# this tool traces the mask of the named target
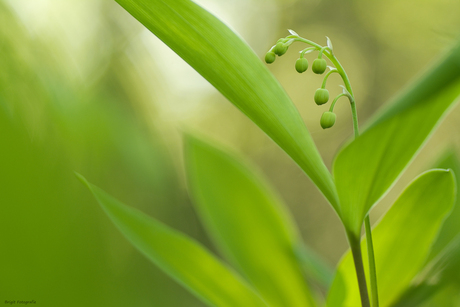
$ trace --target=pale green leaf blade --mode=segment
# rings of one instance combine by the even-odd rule
[[[446,217],[452,208],[455,198],[455,181],[452,171],[436,169],[426,172],[413,181],[400,196],[381,221],[373,230],[373,234],[378,286],[380,302],[381,307],[390,306],[405,291],[409,288],[411,281],[423,267],[432,245]],[[360,305],[360,300],[354,266],[351,254],[349,251],[344,257],[338,267],[337,273],[328,295],[328,307],[351,307]],[[362,246],[365,269],[368,269],[366,240],[362,240]]]
[[[177,281],[187,288],[209,306],[223,306],[227,307],[242,306],[250,307],[254,306],[267,307],[266,303],[247,285],[245,281],[211,254],[198,243],[148,216],[136,209],[126,206],[100,189],[86,181],[81,175],[77,174],[78,178],[88,187],[104,210],[117,227],[135,247],[139,249],[145,256]]]
[[[394,306],[407,306],[411,304],[415,306],[415,301],[424,299],[426,301],[438,292],[449,286],[456,287],[460,293],[460,275],[457,273],[460,272],[460,199],[457,195],[454,207],[444,222],[435,242],[433,243],[423,271],[416,277],[416,284],[404,293]],[[460,164],[455,152],[451,152],[445,156],[437,166],[444,168],[451,168],[456,175],[460,174]],[[460,190],[460,182],[457,180],[457,191]]]
[[[117,2],[181,57],[206,79],[232,103],[245,114],[276,142],[306,173],[318,187],[333,206],[337,208],[338,202],[333,180],[297,110],[288,96],[281,86],[257,56],[245,42],[220,21],[192,1],[186,0],[117,0]]]
[[[364,133],[341,150],[335,159],[333,169],[334,177],[340,201],[340,215],[347,229],[356,236],[359,234],[364,217],[371,208],[392,186],[432,133],[444,116],[452,107],[460,95],[460,47],[457,47],[448,57],[431,71],[427,76],[413,86],[408,92],[414,94],[414,98],[404,94],[386,111],[382,113]],[[450,78],[445,84],[440,84],[436,78],[440,76],[443,70]],[[427,94],[419,96],[418,91]]]
[[[430,261],[437,257],[447,248],[448,248],[451,243],[455,241],[460,234],[460,199],[457,194],[455,206],[452,211],[446,219],[441,230],[437,239],[433,245],[431,249],[430,255],[427,260]],[[460,174],[460,162],[455,152],[451,152],[443,158],[441,162],[436,166],[442,168],[446,168],[452,169],[457,178]],[[460,181],[457,181],[457,191],[460,191]]]
[[[186,160],[189,188],[199,213],[209,233],[225,256],[243,273],[271,306],[313,306],[312,298],[302,274],[301,268],[296,258],[294,248],[299,239],[293,223],[285,211],[279,198],[272,193],[267,183],[258,176],[251,167],[242,162],[234,156],[194,136],[189,135],[185,137],[186,151]]]

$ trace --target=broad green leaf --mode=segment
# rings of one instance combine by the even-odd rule
[[[400,297],[394,306],[417,306],[416,302],[427,300],[432,296],[449,285],[456,286],[460,293],[460,289],[458,283],[460,279],[458,272],[460,272],[460,225],[458,221],[460,220],[460,198],[457,196],[454,207],[444,222],[435,242],[432,246],[423,271],[416,277],[416,283]],[[438,166],[444,168],[449,168],[453,170],[454,174],[460,174],[460,165],[456,153],[451,152],[442,159]],[[460,190],[460,182],[457,180],[457,191]]]
[[[206,79],[232,103],[245,114],[276,142],[306,173],[318,187],[333,206],[337,208],[338,204],[337,195],[332,177],[321,158],[311,137],[296,108],[281,86],[261,61],[245,42],[220,21],[212,15],[190,0],[117,0],[118,3],[181,57]]]
[[[458,99],[460,92],[460,45],[437,66],[420,81],[411,87],[407,94],[400,96],[388,110],[382,113],[364,133],[341,150],[334,161],[333,170],[334,177],[340,201],[339,214],[348,231],[359,237],[363,219],[371,208],[391,187],[417,153],[446,113]],[[440,83],[438,77],[445,81]],[[446,79],[442,73],[450,77]]]
[[[86,181],[81,175],[77,174],[78,178],[88,187],[111,220],[133,245],[141,251],[144,255],[177,281],[183,285],[209,306],[225,306],[229,307],[240,306],[267,306],[264,302],[243,279],[211,254],[198,243],[148,216],[136,209],[126,206],[100,189]]]
[[[456,240],[456,239],[460,234],[460,199],[457,195],[455,206],[449,216],[444,223],[439,235],[432,248],[429,256],[427,261],[430,261],[442,254],[444,249],[448,248],[449,245]],[[437,166],[441,168],[447,168],[452,169],[457,178],[460,174],[460,163],[455,153],[451,152],[443,158],[441,162]],[[460,191],[460,181],[457,181],[457,191]]]
[[[404,291],[408,289],[412,280],[422,268],[442,224],[452,208],[455,197],[455,181],[452,171],[436,169],[426,172],[413,181],[400,196],[373,231],[374,246],[380,304],[381,307],[390,306]],[[328,295],[328,307],[351,307],[360,306],[360,300],[352,256],[349,251],[344,257],[338,267],[337,273]],[[364,239],[362,243],[364,266],[367,270],[367,247]]]
[[[269,187],[252,168],[233,156],[189,134],[185,139],[186,149],[186,160],[189,188],[199,213],[208,231],[225,256],[243,273],[271,306],[314,306],[301,269],[293,250],[299,239],[296,230],[292,221],[286,213],[282,203]]]

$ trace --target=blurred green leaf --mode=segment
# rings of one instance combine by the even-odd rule
[[[313,301],[301,272],[300,266],[294,253],[294,248],[299,238],[293,223],[287,214],[282,203],[265,182],[256,174],[252,168],[233,156],[191,135],[187,135],[185,139],[186,145],[186,161],[190,190],[201,217],[210,234],[228,259],[237,266],[262,295],[271,306],[314,306]]]
[[[130,242],[152,261],[177,281],[187,288],[209,306],[226,306],[230,307],[239,306],[267,306],[259,296],[235,273],[212,255],[199,244],[148,216],[136,209],[128,207],[110,196],[100,189],[88,182],[81,175],[77,174],[78,178],[88,187],[109,217]]]
[[[275,141],[282,149],[286,151],[307,174],[318,187],[336,210],[338,205],[337,195],[331,174],[326,167],[310,135],[297,110],[281,86],[260,60],[245,42],[220,21],[192,1],[186,0],[165,1],[161,0],[117,0],[117,2],[180,56],[215,87],[231,102],[245,114]]]
[[[392,106],[382,113],[364,133],[341,150],[334,161],[333,171],[340,202],[339,214],[347,229],[355,236],[359,236],[363,219],[371,208],[391,187],[417,153],[446,113],[458,99],[460,92],[460,46],[457,46],[445,59],[395,101]],[[442,82],[437,79],[441,78]]]
[[[301,265],[305,273],[307,278],[313,282],[318,284],[326,289],[330,287],[334,277],[334,270],[314,251],[310,249],[307,245],[303,244],[299,244],[295,249],[295,251],[297,258]]]
[[[436,169],[426,172],[413,181],[400,196],[392,207],[373,231],[375,256],[380,303],[382,307],[389,306],[409,287],[411,281],[423,266],[431,246],[437,235],[441,226],[452,207],[455,197],[455,181],[452,171]],[[338,267],[337,273],[328,295],[328,307],[353,306],[360,306],[360,300],[352,256],[349,251],[344,257]],[[367,250],[366,241],[362,240],[364,267],[367,268]]]

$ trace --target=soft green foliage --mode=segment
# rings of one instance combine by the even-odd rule
[[[32,1],[34,6],[24,5],[23,1],[0,0],[0,192],[1,198],[0,299],[32,299],[42,306],[141,306],[324,306],[325,294],[331,307],[360,305],[355,267],[347,253],[335,274],[324,259],[333,264],[338,251],[344,248],[345,238],[326,216],[334,214],[304,180],[292,163],[282,160],[283,149],[310,177],[340,216],[354,251],[359,244],[363,217],[386,195],[458,99],[460,91],[460,44],[369,121],[362,136],[338,149],[333,177],[325,166],[300,115],[276,79],[244,41],[221,22],[189,0],[119,0],[120,7],[113,1]],[[398,7],[405,21],[415,17],[405,1],[379,2],[361,1],[352,4],[360,10],[348,9],[349,1],[317,6],[293,18],[281,14],[269,20],[265,14],[276,6],[245,0],[237,5],[250,9],[236,18],[259,15],[253,21],[232,20],[233,12],[226,12],[232,26],[245,28],[244,34],[258,53],[272,45],[280,20],[287,20],[313,37],[324,31],[325,19],[336,50],[328,37],[301,51],[298,42],[309,42],[293,31],[270,48],[264,59],[278,75],[283,60],[291,71],[279,75],[283,84],[289,84],[289,94],[298,101],[304,119],[312,125],[318,145],[329,161],[348,131],[339,131],[346,121],[343,117],[333,130],[321,131],[318,124],[330,128],[335,122],[334,103],[343,96],[351,103],[355,135],[359,135],[355,105],[360,106],[360,119],[368,118],[372,104],[377,104],[401,81],[421,68],[421,64],[445,45],[436,39],[446,39],[458,27],[450,22],[442,35],[414,34],[406,44],[400,42],[397,16],[382,23],[377,14],[369,14],[368,8]],[[460,307],[460,198],[449,212],[455,190],[451,172],[460,174],[456,152],[434,166],[453,171],[437,170],[427,172],[412,183],[377,225],[374,234],[381,305],[396,307]],[[183,100],[181,80],[169,81],[183,63],[163,61],[169,55],[121,8],[124,7],[175,51],[277,143],[282,150],[271,146],[251,123],[221,103],[215,92],[193,88]],[[284,202],[256,169],[239,157],[193,135],[185,135],[185,162],[190,199],[181,172],[177,174],[181,149],[175,127],[178,122],[213,129],[213,134],[231,136],[231,142],[258,162],[287,199],[301,227],[296,226]],[[312,91],[299,98],[304,89],[327,88],[336,95],[332,85],[340,74],[345,91],[337,96],[321,120],[313,116],[327,110],[323,106],[317,108],[312,100],[326,104],[330,98],[314,99]],[[126,206],[81,178],[101,204],[101,211],[90,193],[76,181],[71,171],[76,169],[118,198],[127,200],[156,219]],[[427,25],[438,16],[449,21],[450,5],[442,4],[439,12],[427,11]],[[433,146],[457,136],[458,126],[433,139]],[[421,157],[414,166],[431,165],[435,150]],[[391,39],[379,39],[365,21],[375,18],[376,32]],[[305,2],[294,0],[285,12],[304,7]],[[362,242],[368,285],[367,245]],[[314,80],[316,87],[304,86],[297,80]],[[342,28],[343,11],[353,23]],[[296,72],[306,72],[311,51],[312,71],[299,76]],[[324,73],[328,64],[332,66],[326,76],[312,76],[313,72]],[[128,239],[123,241],[107,216]],[[203,104],[188,113],[189,102]],[[450,125],[455,126],[458,114],[452,114]],[[336,58],[346,54],[343,68]],[[299,229],[304,233],[310,247],[303,242]],[[356,35],[351,29],[367,26]],[[340,105],[335,111],[341,117],[344,113]],[[355,97],[350,84],[357,84]],[[202,81],[188,79],[189,85]]]
[[[338,204],[337,196],[332,177],[321,158],[311,137],[297,110],[281,86],[247,44],[243,41],[219,20],[191,1],[182,0],[178,1],[154,0],[147,1],[123,0],[116,1],[179,55],[264,131],[282,148],[287,152],[308,175],[332,204]]]
[[[455,197],[455,181],[451,170],[432,170],[421,175],[409,185],[373,231],[375,257],[377,266],[377,276],[380,298],[380,307],[391,306],[395,301],[409,286],[412,280],[422,268],[426,258],[444,220],[452,208]],[[353,262],[349,251],[338,266],[336,276],[330,290],[328,298],[328,306],[332,307],[349,306],[358,306],[360,302]],[[363,257],[367,263],[365,239],[362,243],[364,253]]]
[[[265,61],[272,64],[278,56],[284,55],[295,40],[313,45],[311,51],[319,51],[319,57],[312,63],[312,72],[323,74],[327,67],[326,56],[335,66],[324,79],[322,88],[316,92],[314,99],[319,106],[329,100],[329,93],[324,87],[329,74],[336,71],[342,78],[344,91],[334,101],[345,95],[351,104],[355,139],[341,149],[334,161],[332,178],[299,114],[280,85],[246,44],[220,21],[191,1],[139,0],[118,0],[116,1],[187,62],[276,142],[309,176],[337,212],[344,225],[354,255],[347,254],[339,266],[328,297],[328,307],[369,305],[364,271],[368,271],[366,243],[363,243],[364,272],[359,247],[362,224],[369,211],[389,190],[429,137],[460,94],[459,46],[372,121],[371,125],[359,137],[355,100],[347,74],[333,53],[330,38],[324,47],[303,38],[290,29],[291,35],[281,39],[266,54]],[[205,227],[225,257],[234,265],[261,296],[263,300],[236,275],[196,244],[135,210],[122,205],[93,186],[88,185],[108,214],[129,240],[168,273],[193,291],[208,304],[219,306],[251,306],[255,305],[284,306],[315,306],[314,297],[302,276],[300,261],[296,257],[302,250],[297,233],[281,202],[261,179],[236,158],[189,134],[186,138],[186,160],[189,188]],[[452,172],[447,170],[432,170],[418,177],[404,192],[374,230],[375,253],[378,285],[382,307],[396,304],[428,285],[428,277],[420,284],[410,284],[413,278],[420,275],[428,259],[437,267],[451,258],[443,256],[457,249],[456,230],[448,235],[448,242],[439,242],[429,258],[430,250],[455,198],[455,185]],[[332,105],[330,111],[323,114],[320,123],[323,128],[330,128],[336,123]],[[304,72],[309,66],[304,60],[295,64],[297,72]],[[314,257],[303,257],[311,267]],[[429,288],[430,295],[439,289]],[[318,278],[326,284],[329,278]],[[301,57],[307,52],[308,48],[301,52]],[[356,283],[355,269],[359,277]],[[317,272],[322,271],[319,263]]]
[[[460,200],[457,195],[454,207],[444,222],[425,262],[425,267],[416,278],[417,282],[408,289],[405,292],[393,307],[414,306],[421,305],[423,301],[427,301],[438,292],[443,293],[443,289],[455,288],[455,285],[460,282],[460,277],[458,273],[460,270],[460,225],[458,222],[460,218]],[[460,167],[458,159],[455,154],[451,152],[437,165],[440,167],[447,168],[451,168],[455,174],[460,174]],[[436,303],[440,306],[459,306],[455,302],[456,298],[450,294],[444,294],[447,298],[440,303]],[[460,183],[457,179],[457,192],[460,188]]]
[[[267,306],[261,298],[235,273],[196,242],[137,210],[129,207],[116,200],[95,186],[89,183],[81,175],[77,174],[78,178],[88,187],[106,213],[120,230],[129,240],[133,244],[153,262],[178,281],[188,288],[210,306],[226,306],[230,307],[237,306]]]
[[[294,248],[299,240],[294,224],[286,213],[284,206],[268,185],[262,179],[255,175],[253,169],[241,162],[236,158],[189,134],[186,138],[186,160],[190,191],[207,230],[224,254],[250,281],[260,292],[270,306],[314,306],[309,292],[307,288],[294,252]]]
[[[344,147],[337,156],[334,162],[333,172],[340,200],[340,215],[347,229],[356,236],[359,234],[361,225],[364,217],[371,208],[388,190],[394,183],[423,145],[439,122],[457,100],[460,93],[460,70],[453,72],[452,68],[458,65],[459,46],[454,51],[422,79],[412,85],[411,90],[415,89],[426,92],[426,96],[414,95],[412,99],[404,100],[405,94],[395,101],[393,107],[382,113],[375,121],[361,136]],[[440,73],[440,69],[446,69],[445,73],[454,78],[445,85],[435,88],[426,86],[427,79],[437,84],[436,78]]]

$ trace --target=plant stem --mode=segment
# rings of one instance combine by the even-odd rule
[[[372,307],[379,307],[378,296],[377,278],[376,273],[376,268],[371,228],[370,218],[367,214],[364,220],[367,245],[368,256],[369,270],[371,290]],[[356,139],[359,135],[357,113],[355,100],[351,101],[352,115],[353,121],[354,135]],[[346,86],[347,89],[350,93],[352,95],[351,87]]]
[[[372,307],[379,307],[378,296],[378,292],[376,271],[375,258],[374,253],[372,236],[371,227],[369,215],[366,215],[365,220],[365,224],[367,245],[370,281],[371,289]],[[347,91],[352,95],[353,99],[350,101],[352,114],[354,135],[356,139],[359,135],[359,130],[357,113],[356,104],[351,86],[347,76],[343,68],[334,55],[330,54],[330,59],[335,65],[345,84]],[[355,262],[355,266],[357,265],[355,255],[353,255]],[[356,266],[357,274],[359,269]],[[359,249],[359,253],[361,253],[361,248]],[[366,287],[366,296],[367,294],[367,285]],[[362,258],[361,254],[360,254],[360,258]],[[363,278],[365,279],[365,275]]]
[[[296,36],[289,36],[289,38],[306,43],[316,48],[317,50],[324,51],[323,53],[334,65],[341,77],[347,90],[351,96],[349,98],[351,106],[353,124],[354,136],[356,139],[359,135],[359,130],[356,104],[351,86],[347,74],[338,60],[333,53],[331,49],[322,46],[304,38]],[[362,304],[363,307],[370,307],[366,279],[363,266],[360,242],[360,238],[355,238],[355,236],[349,234],[348,237],[354,260],[358,281]],[[375,260],[373,246],[370,219],[368,214],[365,218],[365,224],[367,245],[372,300],[372,307],[378,307],[378,293]],[[327,75],[323,82],[323,89],[324,87],[328,75]],[[339,97],[338,98],[333,102],[336,102]]]
[[[376,271],[374,251],[373,246],[373,242],[371,232],[371,227],[369,215],[365,216],[365,226],[367,246],[370,277],[371,285],[371,298],[373,307],[379,307],[378,294],[377,282]]]
[[[361,248],[360,238],[352,234],[348,234],[348,238],[351,249],[356,271],[359,289],[361,300],[362,307],[371,307],[369,299],[367,286],[362,257]]]

